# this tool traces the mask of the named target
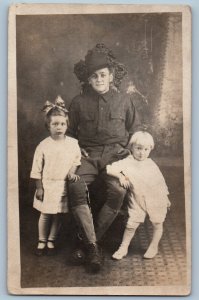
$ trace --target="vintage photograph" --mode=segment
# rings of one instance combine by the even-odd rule
[[[8,290],[11,294],[44,295],[188,295],[191,290],[191,172],[190,168],[191,142],[191,10],[189,6],[141,5],[119,5],[21,4],[11,6],[9,11],[8,88]]]

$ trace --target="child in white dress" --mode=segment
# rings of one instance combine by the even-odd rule
[[[170,202],[168,198],[168,189],[163,176],[160,170],[154,161],[148,157],[151,151],[154,147],[154,141],[152,136],[148,132],[140,131],[134,134],[131,138],[129,144],[132,154],[124,159],[107,166],[107,174],[118,178],[121,185],[128,190],[128,214],[129,216],[121,244],[118,250],[113,254],[112,258],[119,260],[127,255],[129,245],[139,225],[144,222],[146,215],[148,214],[153,226],[153,233],[152,240],[143,258],[154,258],[158,251],[158,246],[163,233],[163,225],[167,212],[168,207],[170,207]]]
[[[73,138],[65,136],[65,134],[68,124],[68,112],[65,108],[63,100],[59,97],[58,97],[53,104],[48,101],[46,103],[43,110],[46,114],[46,126],[50,134],[50,136],[41,141],[37,147],[34,156],[31,174],[31,178],[35,179],[36,185],[33,207],[41,212],[38,224],[39,240],[35,254],[39,256],[46,254],[51,255],[55,254],[55,246],[54,244],[58,233],[60,222],[60,213],[68,213],[67,179],[76,181],[80,178],[74,173],[80,164],[81,155],[77,140]]]

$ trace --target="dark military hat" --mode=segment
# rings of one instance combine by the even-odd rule
[[[88,54],[85,59],[85,64],[86,62],[88,72],[88,76],[90,76],[96,71],[103,68],[111,66],[111,63],[106,53],[97,51],[93,51],[89,53]]]
[[[127,73],[125,66],[117,61],[111,50],[107,48],[104,44],[97,44],[93,49],[88,51],[85,57],[85,61],[81,60],[74,66],[74,72],[79,80],[84,83],[87,82],[88,78],[96,71],[103,68],[108,67],[114,69],[114,71],[115,77],[117,81],[115,85],[118,85],[121,81],[122,79]]]

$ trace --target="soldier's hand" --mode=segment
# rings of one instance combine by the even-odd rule
[[[89,155],[85,149],[83,148],[81,148],[81,151],[82,157],[87,158]]]
[[[68,176],[68,180],[72,182],[78,182],[76,181],[80,180],[80,176],[77,175],[73,173],[69,173]]]

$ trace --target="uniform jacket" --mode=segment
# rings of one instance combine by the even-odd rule
[[[127,94],[123,94],[117,91],[111,89],[107,93],[100,95],[90,88],[87,92],[77,96],[72,100],[69,112],[69,127],[67,133],[70,136],[77,138],[81,147],[87,147],[117,143],[123,146],[127,144],[130,136],[134,133],[136,128],[140,123],[138,115],[134,106],[130,98]]]

